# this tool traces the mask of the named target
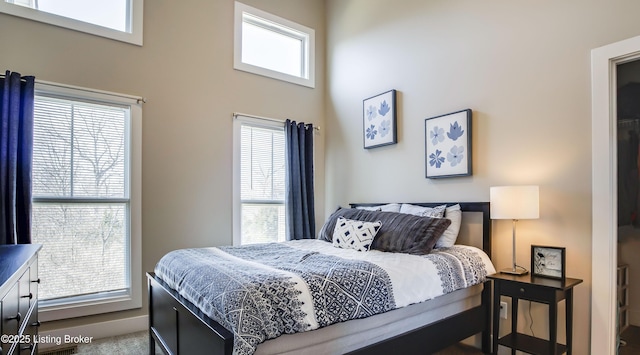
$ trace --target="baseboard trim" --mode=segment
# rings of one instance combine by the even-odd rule
[[[141,316],[109,321],[89,324],[81,326],[58,329],[47,331],[39,332],[39,337],[46,339],[50,336],[50,339],[62,339],[63,342],[66,337],[90,337],[94,340],[110,337],[124,335],[146,330],[148,327],[148,315]],[[53,342],[43,342],[38,345],[38,349],[45,349],[60,346]]]

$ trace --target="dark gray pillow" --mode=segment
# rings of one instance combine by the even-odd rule
[[[338,208],[327,220],[318,234],[318,239],[331,242],[334,228],[338,217],[369,222],[381,221],[381,226],[373,242],[371,249],[390,252],[399,252],[411,254],[428,254],[433,248],[438,239],[451,223],[450,219],[425,217],[393,212],[371,211],[349,208]]]

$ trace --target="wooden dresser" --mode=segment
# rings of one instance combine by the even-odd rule
[[[42,245],[32,244],[22,245],[0,245],[0,313],[1,317],[0,328],[0,355],[16,355],[37,354],[38,315],[37,296],[39,281],[37,267],[37,255]]]

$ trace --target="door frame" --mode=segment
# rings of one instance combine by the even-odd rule
[[[617,65],[634,60],[640,59],[640,36],[632,38],[591,50],[592,104],[592,238],[591,333],[591,354],[616,354],[617,340],[617,292],[616,287],[617,265],[617,165],[616,70]]]

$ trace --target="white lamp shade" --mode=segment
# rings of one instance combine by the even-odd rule
[[[495,187],[490,187],[490,211],[491,219],[510,219],[514,220],[527,219],[535,219],[539,218],[539,186],[497,186]]]

